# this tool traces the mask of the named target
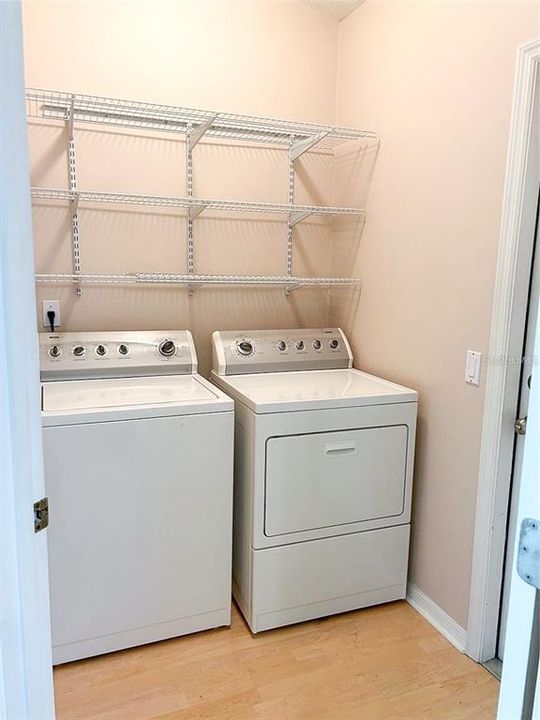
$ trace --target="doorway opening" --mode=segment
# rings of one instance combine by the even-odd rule
[[[511,499],[517,496],[528,399],[529,377],[533,372],[534,321],[538,312],[540,277],[540,252],[535,252],[538,223],[540,176],[540,86],[538,68],[540,64],[540,39],[521,47],[518,54],[498,264],[494,300],[490,349],[487,359],[486,389],[479,476],[468,632],[467,653],[496,673],[500,668],[504,653],[509,585],[508,577],[513,558],[516,515]]]

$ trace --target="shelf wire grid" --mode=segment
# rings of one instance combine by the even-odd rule
[[[74,121],[85,123],[112,125],[181,133],[187,133],[189,126],[194,128],[208,125],[204,133],[209,136],[288,146],[291,135],[300,141],[318,137],[316,144],[319,148],[330,149],[342,143],[354,140],[377,139],[377,133],[373,131],[313,123],[283,120],[269,117],[261,117],[151,103],[138,102],[97,96],[29,88],[26,93],[27,115],[31,117],[66,119],[72,105]]]
[[[261,213],[271,213],[285,215],[299,214],[332,216],[343,215],[350,215],[365,216],[365,210],[361,208],[301,205],[291,204],[218,200],[203,198],[143,195],[124,193],[117,193],[37,187],[32,187],[31,192],[33,199],[43,199],[63,201],[72,201],[118,205],[137,205],[161,207],[192,208],[200,208],[204,210],[214,210]]]
[[[316,286],[347,286],[360,287],[361,281],[355,278],[325,277],[262,276],[246,275],[241,276],[227,275],[174,274],[164,273],[97,274],[83,274],[79,275],[59,273],[38,273],[35,280],[40,283],[59,284],[72,283],[95,284],[158,284],[183,285],[222,285],[285,286],[301,287]]]

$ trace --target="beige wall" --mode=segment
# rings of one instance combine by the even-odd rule
[[[338,123],[372,126],[380,132],[381,144],[369,192],[367,225],[359,244],[345,234],[336,243],[335,270],[339,272],[353,265],[364,281],[359,302],[344,298],[334,299],[331,322],[341,322],[350,334],[358,365],[418,389],[420,396],[419,427],[416,465],[411,580],[465,628],[467,623],[475,505],[484,389],[464,384],[464,363],[467,348],[487,352],[513,82],[514,59],[517,46],[533,38],[538,32],[536,3],[517,0],[502,2],[388,0],[368,0],[340,25],[337,107]],[[359,163],[346,163],[341,179],[357,186],[366,171]]]
[[[339,153],[334,189],[327,155],[314,155],[303,162],[299,174],[299,201],[368,204],[368,223],[339,222],[331,244],[328,224],[310,224],[296,232],[297,273],[360,275],[363,279],[362,293],[331,292],[304,289],[286,299],[282,290],[200,288],[191,299],[182,288],[87,287],[78,299],[71,288],[39,288],[39,297],[62,300],[63,329],[188,327],[194,331],[203,371],[208,370],[210,333],[215,328],[301,326],[341,323],[350,334],[357,365],[420,390],[412,581],[461,624],[466,626],[483,391],[463,383],[465,349],[487,350],[512,86],[515,48],[536,34],[535,3],[524,1],[368,0],[341,24],[296,2],[29,2],[24,2],[27,85],[332,123],[337,108],[337,123],[377,129],[382,137],[378,157],[373,146]],[[83,260],[88,271],[184,270],[185,264],[185,219],[172,212],[94,208],[81,212]],[[184,193],[184,146],[179,140],[102,129],[78,131],[80,188],[170,194]],[[208,214],[198,222],[196,266],[200,272],[281,273],[284,260],[284,227],[272,217],[263,222]],[[196,193],[245,199],[286,200],[285,153],[204,143],[196,149]],[[70,272],[69,225],[66,208],[40,202],[34,211],[37,270]],[[65,132],[44,122],[33,124],[30,134],[33,183],[66,187]]]
[[[29,86],[237,112],[332,123],[335,104],[338,24],[333,20],[296,2],[231,2],[177,1],[71,2],[24,2],[26,79]],[[328,291],[303,289],[286,298],[283,289],[201,288],[189,299],[185,288],[85,287],[81,298],[69,287],[38,286],[38,299],[61,299],[63,330],[186,327],[194,332],[202,370],[209,370],[211,331],[232,328],[316,326],[328,322]],[[80,210],[83,270],[88,272],[185,271],[185,217],[176,211],[91,206]],[[180,138],[99,128],[77,130],[78,177],[80,189],[172,195],[185,195],[185,147]],[[285,274],[285,230],[283,219],[228,216],[206,213],[196,222],[196,271],[203,273],[258,274]],[[288,182],[285,151],[202,143],[194,150],[195,194],[208,197],[286,202]],[[36,264],[38,272],[71,272],[69,221],[66,204],[35,203]],[[40,121],[30,127],[31,172],[34,185],[67,187],[66,134],[61,126]],[[327,275],[330,262],[329,223],[309,222],[295,230],[295,273]],[[298,172],[297,201],[332,204],[332,178],[328,155],[314,154],[302,161]]]

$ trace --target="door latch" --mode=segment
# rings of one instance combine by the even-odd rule
[[[519,575],[524,581],[537,589],[540,589],[540,521],[532,518],[526,518],[522,521],[521,526],[517,558],[517,571]]]
[[[35,533],[39,532],[47,528],[49,523],[49,512],[48,499],[49,498],[45,497],[40,500],[34,503],[34,529]]]

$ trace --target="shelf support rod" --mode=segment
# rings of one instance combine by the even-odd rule
[[[193,197],[193,172],[192,149],[192,143],[193,125],[188,123],[186,131],[186,195],[189,200]],[[186,223],[187,227],[187,235],[186,239],[187,245],[187,276],[194,275],[194,246],[193,223],[193,216],[192,212],[193,206],[189,205],[188,210]],[[193,295],[195,285],[188,283],[188,295]]]
[[[211,126],[216,119],[219,113],[214,113],[210,119],[206,122],[201,124],[194,130],[191,125],[189,127],[190,129],[188,133],[188,142],[189,152],[191,153],[194,148]]]
[[[74,96],[71,96],[70,106],[66,116],[68,135],[68,178],[70,195],[71,225],[72,253],[72,260],[73,272],[75,276],[81,276],[80,234],[78,211],[79,196],[77,190],[76,145],[75,147],[74,124]],[[76,295],[82,295],[82,289],[80,284],[76,288]]]
[[[312,148],[332,131],[328,130],[301,140],[293,141],[290,147],[289,153],[291,161],[293,162],[306,152]]]
[[[292,276],[293,262],[293,223],[290,216],[295,214],[290,212],[287,218],[286,241],[286,275],[288,279]],[[288,164],[288,196],[287,201],[289,205],[294,205],[295,176],[294,161],[293,155],[294,137],[291,135],[289,141]],[[290,294],[292,287],[286,284],[285,289],[286,297]]]

